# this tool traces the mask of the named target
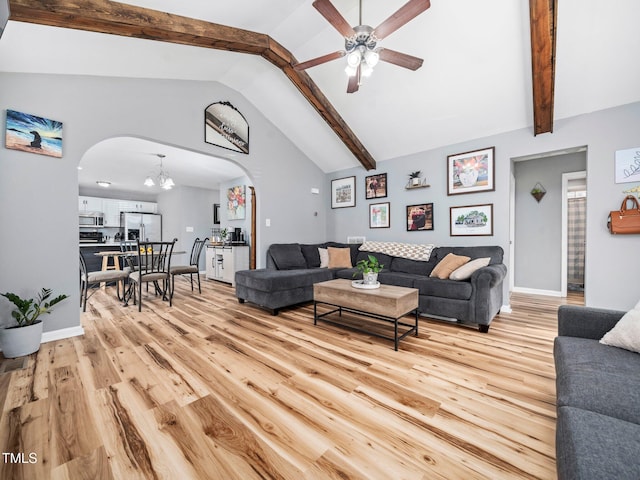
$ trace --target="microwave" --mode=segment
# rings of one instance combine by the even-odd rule
[[[104,226],[104,217],[103,213],[99,212],[84,212],[79,214],[79,227],[100,227]]]

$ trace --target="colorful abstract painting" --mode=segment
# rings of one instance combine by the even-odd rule
[[[6,123],[6,139],[5,148],[62,158],[62,132],[63,126],[62,122],[48,119],[12,110],[7,110]]]
[[[227,216],[228,220],[240,220],[245,219],[246,213],[246,187],[243,185],[228,188],[227,195]]]

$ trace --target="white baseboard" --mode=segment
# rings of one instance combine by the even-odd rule
[[[512,313],[512,309],[510,305],[502,305],[500,311],[500,313]]]
[[[561,291],[557,291],[538,289],[529,288],[521,287],[514,287],[512,291],[516,293],[520,293],[536,295],[550,296],[557,297],[561,297]]]
[[[48,332],[43,332],[42,337],[41,343],[44,343],[69,338],[71,337],[84,335],[84,330],[81,325],[74,327],[66,328]]]

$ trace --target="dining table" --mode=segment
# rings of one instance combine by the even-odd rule
[[[111,270],[121,270],[120,263],[120,258],[123,257],[138,256],[138,251],[125,251],[115,250],[113,251],[100,251],[93,254],[96,256],[102,257],[102,271]],[[172,251],[171,256],[185,254],[188,252],[181,250],[176,251]],[[130,291],[128,296],[126,292],[123,296],[126,305],[130,297]],[[119,279],[120,289],[121,291],[125,292],[123,281]],[[106,288],[106,283],[100,283],[100,288]],[[159,287],[154,281],[154,284],[158,292]],[[113,262],[109,265],[109,259]],[[158,252],[154,252],[156,255]]]

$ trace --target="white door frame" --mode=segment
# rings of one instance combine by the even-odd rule
[[[570,180],[586,179],[587,173],[586,171],[580,171],[576,172],[571,172],[562,174],[562,207],[561,246],[561,297],[567,297],[567,292],[568,257],[568,186]]]

